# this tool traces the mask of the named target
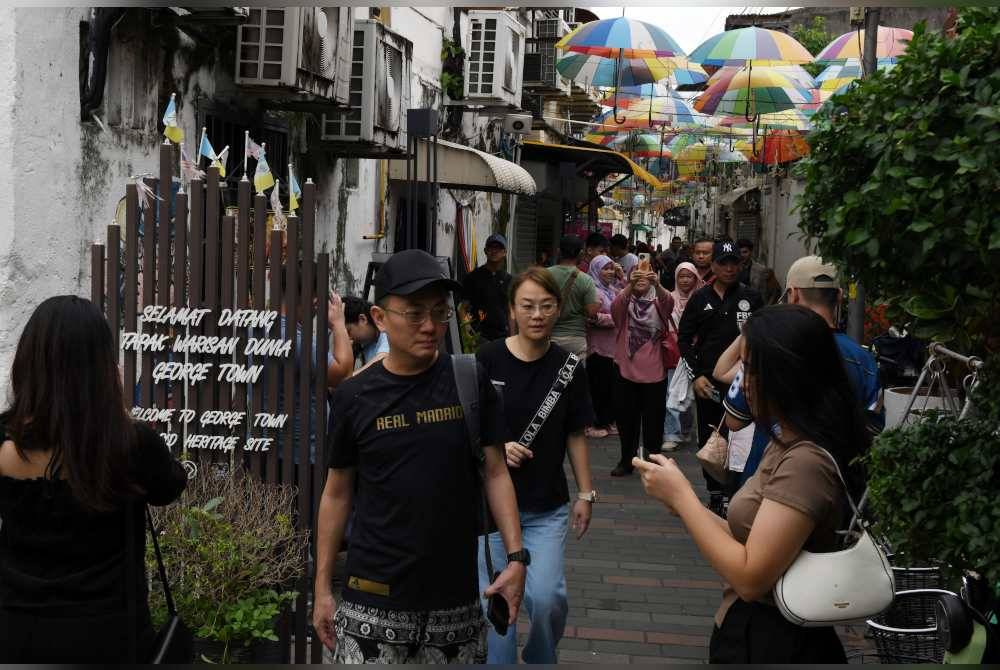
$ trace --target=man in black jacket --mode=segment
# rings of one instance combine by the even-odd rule
[[[720,425],[723,415],[721,400],[727,391],[727,386],[714,379],[712,372],[719,357],[739,334],[744,324],[752,312],[764,305],[760,294],[739,283],[740,259],[736,244],[731,240],[721,240],[714,243],[711,270],[714,277],[711,283],[694,293],[685,308],[678,329],[679,351],[693,374],[693,388],[696,396],[699,446],[703,445],[711,434],[711,425]],[[705,472],[705,477],[710,496],[710,506],[721,510],[723,485]]]

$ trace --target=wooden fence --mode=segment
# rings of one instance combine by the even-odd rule
[[[291,511],[299,527],[313,530],[326,470],[322,465],[327,424],[327,390],[329,254],[315,254],[315,184],[303,184],[301,216],[288,215],[286,229],[267,231],[268,201],[260,194],[253,197],[249,180],[239,182],[237,216],[225,215],[221,207],[219,172],[211,166],[203,179],[192,179],[187,192],[177,193],[171,217],[171,185],[177,160],[174,146],[160,146],[158,178],[145,181],[159,197],[141,211],[138,185],[127,184],[125,227],[108,225],[106,245],[92,245],[92,299],[105,311],[122,358],[126,397],[134,397],[136,408],[174,409],[168,421],[151,422],[167,439],[175,456],[185,452],[196,467],[241,467],[267,481],[297,486],[297,510]],[[279,626],[285,663],[321,662],[323,647],[311,630],[306,594],[312,593],[312,573],[301,577],[294,607],[284,613]],[[244,420],[233,426],[199,426],[205,411],[244,412]],[[217,353],[177,352],[177,342],[214,344]],[[270,312],[288,316],[284,334],[279,331],[282,315],[265,331]],[[219,343],[231,342],[220,338],[237,338],[231,352]],[[290,351],[284,356],[273,353],[289,343]],[[203,380],[195,381],[207,363],[209,372]],[[314,460],[310,453],[310,435],[315,434]],[[191,318],[192,310],[206,310],[200,319]],[[260,350],[246,352],[252,340]]]

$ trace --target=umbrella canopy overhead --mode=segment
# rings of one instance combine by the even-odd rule
[[[788,162],[801,158],[809,154],[810,149],[802,134],[795,131],[782,130],[770,131],[763,139],[757,154],[751,157],[752,162],[767,164],[774,164]]]
[[[699,127],[707,125],[707,117],[694,110],[690,101],[674,93],[670,96],[643,100],[632,102],[628,108],[629,112],[636,114],[645,113],[647,117],[659,120],[664,119],[668,121],[667,125],[674,127]]]
[[[669,158],[672,154],[666,144],[665,138],[660,135],[651,133],[642,133],[635,135],[618,136],[611,146],[616,150],[627,154],[633,158]]]
[[[695,101],[694,106],[696,110],[706,114],[738,115],[763,114],[785,110],[813,102],[813,95],[810,90],[801,86],[786,76],[769,68],[762,67],[737,71],[732,69],[708,87]]]
[[[865,30],[853,31],[843,34],[832,41],[815,57],[815,62],[823,64],[843,63],[849,59],[859,60],[862,56],[862,48],[865,38]],[[912,31],[901,28],[879,26],[877,34],[876,59],[896,59],[904,53],[913,35]]]
[[[703,65],[720,66],[745,64],[749,61],[762,65],[794,64],[811,63],[814,57],[800,43],[790,36],[782,32],[756,27],[748,27],[723,32],[705,41],[690,54],[689,60]]]
[[[617,59],[579,53],[571,53],[557,60],[556,69],[561,75],[584,85],[605,87],[636,86],[657,82],[667,79],[676,67],[676,63],[667,58],[641,57]]]
[[[680,66],[672,73],[671,78],[675,86],[683,86],[696,85],[704,83],[708,80],[709,74],[698,64],[689,60],[685,66]]]
[[[608,58],[685,57],[685,53],[674,39],[662,29],[652,24],[624,17],[617,17],[585,23],[559,40],[555,45],[557,49]]]
[[[621,112],[616,116],[615,111],[607,111],[594,118],[593,122],[600,125],[591,128],[592,132],[621,132],[654,128],[687,128],[702,127],[704,117],[693,112],[689,115],[685,112],[639,110],[629,109]]]
[[[862,77],[862,69],[860,59],[847,59],[842,63],[834,63],[827,66],[816,78],[817,86],[823,91],[837,91]],[[877,69],[881,71],[888,71],[895,67],[895,59],[889,58],[878,59]]]
[[[768,70],[782,74],[798,84],[801,88],[811,89],[817,87],[816,81],[801,65],[784,65],[766,66]],[[717,70],[708,80],[709,87],[721,79],[726,78],[730,78],[740,71],[747,69],[745,64],[725,66]],[[755,65],[753,69],[759,69]]]
[[[669,97],[677,96],[668,84],[660,82],[637,85],[623,86],[605,92],[605,96],[600,102],[601,106],[611,107],[616,97],[619,108],[626,109],[635,103]]]
[[[616,133],[599,132],[597,133],[588,133],[584,135],[582,139],[587,142],[603,146],[609,146],[622,136]]]

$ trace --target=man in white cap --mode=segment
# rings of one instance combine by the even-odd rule
[[[831,329],[837,330],[838,313],[843,295],[836,267],[814,255],[800,258],[792,265],[787,274],[785,299],[790,304],[799,304],[815,312],[826,320]],[[881,432],[885,420],[878,371],[874,356],[845,334],[837,331],[834,337],[842,356],[848,377],[865,414],[869,428],[874,433]],[[732,370],[739,368],[739,353],[743,346],[738,338],[721,357],[715,369],[715,376],[720,379],[735,376],[723,403],[726,410],[726,422],[731,430],[740,430],[755,421],[743,392],[741,374]],[[754,443],[747,460],[741,479],[745,481],[756,470],[768,441],[755,433]],[[767,433],[759,429],[756,433]]]

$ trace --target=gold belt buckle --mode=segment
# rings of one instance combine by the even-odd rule
[[[387,598],[390,594],[390,587],[389,585],[361,578],[355,576],[351,576],[348,581],[348,587],[355,590],[382,596]]]

